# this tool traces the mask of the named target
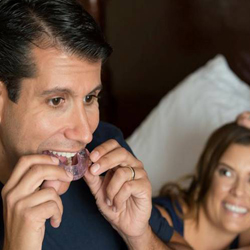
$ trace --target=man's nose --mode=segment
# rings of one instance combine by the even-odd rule
[[[81,142],[81,143],[86,144],[90,143],[92,140],[93,135],[92,134],[91,126],[89,118],[86,113],[86,112],[83,106],[82,108],[78,110],[74,110],[69,118],[68,125],[64,132],[65,137],[68,139]]]

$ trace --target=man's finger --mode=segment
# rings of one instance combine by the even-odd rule
[[[95,196],[102,186],[103,182],[103,177],[101,176],[96,175],[96,176],[92,174],[89,170],[88,168],[83,178],[89,187],[93,195]]]
[[[27,156],[24,156],[20,158],[13,171],[9,179],[4,188],[7,190],[9,190],[16,186],[16,183],[18,183],[26,172],[31,168],[31,166],[38,164],[42,165],[43,164],[55,165],[59,165],[59,161],[57,158],[46,155],[31,155]]]
[[[32,167],[24,174],[24,175],[21,181],[17,184],[16,189],[19,190],[19,194],[21,194],[24,196],[26,196],[35,191],[42,184],[44,180],[58,180],[66,182],[68,182],[72,181],[73,177],[70,173],[66,171],[62,168],[58,166],[52,165],[36,165]]]
[[[109,152],[114,150],[115,149],[121,147],[119,143],[115,140],[111,139],[107,141],[96,147],[90,154],[90,158],[92,162],[96,162],[97,161],[103,156]]]
[[[146,206],[145,207],[145,202],[146,202],[150,203],[148,204],[150,207],[151,199],[151,187],[149,183],[150,182],[145,179],[137,179],[139,180],[128,181],[130,182],[125,182],[119,191],[115,196],[113,200],[113,206],[117,212],[121,211],[121,209],[125,207],[128,200],[133,197],[134,198],[130,200],[130,202],[134,202],[138,209],[144,210]]]
[[[108,153],[102,157],[90,167],[90,170],[93,175],[99,175],[115,167],[119,166],[123,166],[142,167],[142,163],[138,160],[129,152],[124,148],[120,147]]]
[[[48,201],[46,202],[41,204],[30,209],[29,210],[28,214],[25,216],[31,219],[30,221],[33,222],[36,217],[39,221],[40,222],[41,220],[40,226],[43,226],[46,220],[46,219],[50,219],[51,225],[52,226],[56,228],[57,226],[58,228],[61,222],[62,216],[60,209],[55,201]],[[36,229],[39,230],[39,228]],[[40,224],[35,224],[38,225]]]
[[[124,184],[124,183],[132,180],[132,174],[130,168],[126,167],[119,167],[115,169],[113,175],[108,184],[106,190],[107,200],[108,198],[112,205],[113,201],[113,199],[115,196],[117,194]],[[146,176],[146,174],[144,170],[140,168],[134,168],[135,174],[135,178],[138,179],[139,179]]]
[[[63,208],[62,201],[60,197],[54,189],[55,188],[47,188],[42,190],[41,190],[34,193],[17,202],[18,211],[19,210],[23,210],[29,207],[31,208],[34,207],[38,206],[49,201],[53,201],[56,202],[62,216],[63,212]]]

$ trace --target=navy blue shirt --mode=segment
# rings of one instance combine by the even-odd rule
[[[68,191],[61,196],[64,208],[64,211],[60,227],[56,229],[51,226],[49,220],[46,221],[46,229],[43,244],[43,250],[80,250],[84,249],[91,250],[96,250],[105,249],[110,250],[127,249],[126,245],[120,236],[104,218],[99,211],[96,205],[96,202],[87,185],[83,180],[77,180],[79,181],[72,182]],[[123,138],[121,131],[112,125],[101,122],[93,136],[93,140],[87,147],[90,152],[97,146],[109,139],[116,139],[120,145],[131,152],[131,150]],[[162,240],[167,242],[172,237],[173,231],[171,227],[165,222],[161,221],[162,217],[153,209],[151,221],[150,221],[153,231],[159,234],[159,236]],[[0,243],[3,243],[3,221],[1,217],[0,234]],[[0,207],[2,210],[2,203]]]

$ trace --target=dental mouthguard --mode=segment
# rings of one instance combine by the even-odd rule
[[[47,150],[42,153],[44,154],[52,156],[53,156],[59,159],[59,166],[64,168],[67,171],[72,173],[73,175],[73,180],[77,180],[83,177],[87,169],[91,164],[91,162],[89,158],[89,153],[87,149],[83,149],[76,153],[61,153]]]

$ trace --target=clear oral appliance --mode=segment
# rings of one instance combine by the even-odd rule
[[[64,168],[67,171],[72,173],[73,175],[73,180],[77,180],[83,177],[87,169],[91,164],[90,158],[89,157],[89,153],[87,149],[83,149],[78,152],[72,157],[68,157],[61,155],[55,154],[48,150],[43,152],[43,154],[49,155],[55,157],[59,159],[59,162],[60,160],[59,166]]]

